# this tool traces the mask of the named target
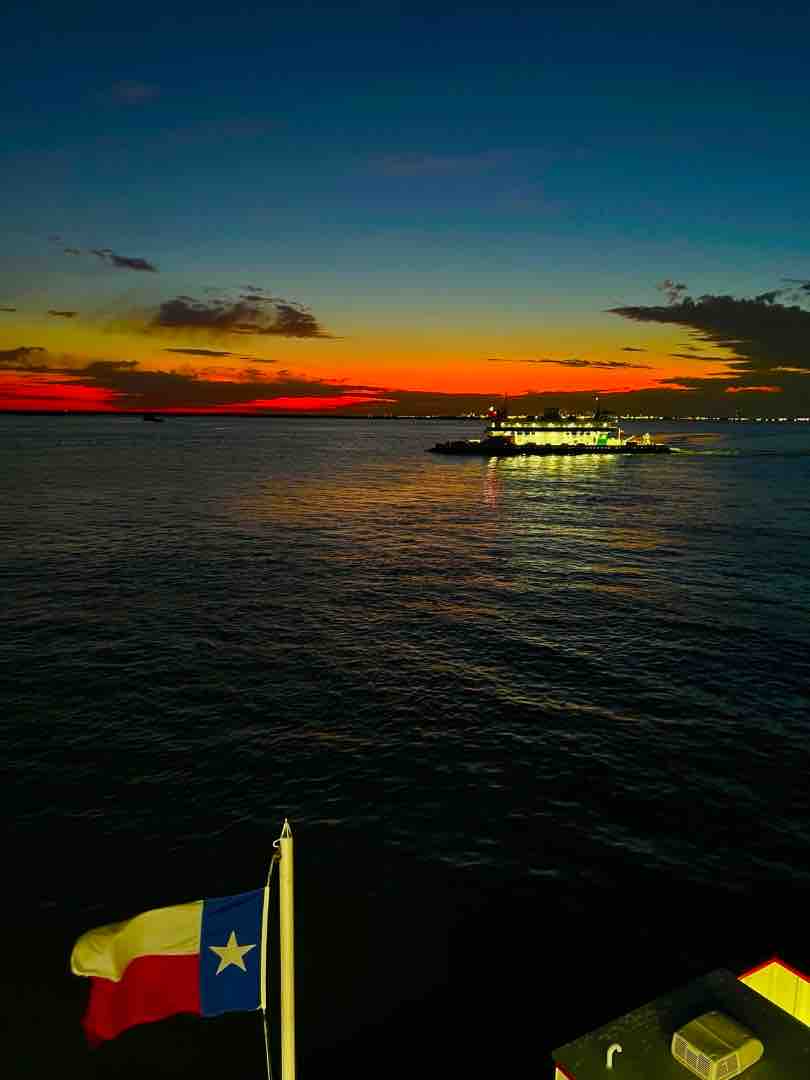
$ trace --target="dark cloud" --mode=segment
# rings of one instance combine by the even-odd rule
[[[140,257],[129,257],[120,255],[115,253],[109,249],[91,249],[90,253],[95,255],[115,268],[146,272],[157,273],[158,269],[154,264]]]
[[[293,306],[287,303],[276,303],[277,319],[274,325],[262,329],[262,333],[291,337],[315,337],[326,336],[319,326],[314,316],[308,311]]]
[[[81,250],[77,248],[69,247],[63,247],[63,253],[74,255],[81,255]]]
[[[14,370],[18,371],[37,372],[46,371],[50,369],[39,354],[43,354],[47,351],[42,347],[34,346],[21,346],[6,350],[0,350],[0,371]]]
[[[511,359],[499,358],[490,358],[488,362],[532,364],[537,365],[553,365],[573,368],[614,369],[650,369],[650,365],[637,364],[621,361],[595,361],[578,358],[557,359],[547,358]]]
[[[274,360],[226,351],[201,348],[187,348],[180,347],[176,348],[163,348],[165,352],[215,358],[233,358],[261,364],[272,364],[277,362]]]
[[[10,312],[14,312],[18,309],[11,307],[0,307],[0,312],[4,312],[8,313]]]
[[[89,362],[80,369],[68,369],[72,373],[76,370],[83,375],[87,375],[101,379],[122,373],[134,373],[138,368],[138,362],[133,360],[100,360]]]
[[[67,318],[71,318],[75,317],[78,313],[77,311],[63,310],[49,310],[47,313],[52,316]]]
[[[685,359],[724,364],[729,370],[722,378],[731,390],[772,386],[794,390],[796,408],[807,409],[806,390],[796,388],[802,377],[796,373],[810,370],[810,312],[796,304],[788,305],[776,301],[775,297],[788,295],[790,289],[765,292],[752,299],[741,299],[728,295],[707,294],[694,299],[688,295],[666,306],[630,306],[611,309],[613,313],[636,322],[669,324],[687,327],[696,332],[703,344],[722,348],[732,353],[728,359],[690,353],[673,354]],[[676,378],[679,386],[696,389],[716,389],[718,376],[703,378],[686,375]],[[803,287],[804,282],[792,283]]]
[[[639,347],[623,346],[621,351],[636,352],[645,352],[649,350]]]
[[[249,301],[244,298],[234,300],[222,297],[205,301],[198,301],[186,296],[179,296],[162,303],[151,324],[155,328],[208,331],[215,334],[220,333],[271,335],[298,338],[331,338],[308,309],[276,298],[263,297],[258,301]]]

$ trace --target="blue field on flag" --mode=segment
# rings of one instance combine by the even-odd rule
[[[200,1003],[202,1016],[218,1015],[225,1012],[259,1009],[261,1001],[260,985],[264,888],[230,897],[206,900],[203,908],[200,947]]]

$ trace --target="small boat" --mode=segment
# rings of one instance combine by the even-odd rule
[[[142,419],[146,422],[162,423],[165,419],[163,417],[152,413],[144,413]]]
[[[505,410],[489,410],[488,424],[482,439],[455,440],[436,444],[429,452],[456,455],[513,456],[522,455],[640,454],[662,454],[671,452],[667,444],[655,443],[649,433],[636,436],[627,436],[614,419],[603,418],[598,411],[592,416],[563,415],[556,409],[547,409],[543,416],[508,417]]]

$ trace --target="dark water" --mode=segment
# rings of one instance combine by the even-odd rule
[[[261,885],[273,841],[286,814],[295,831],[300,1069],[302,1076],[501,1072],[514,1068],[550,1076],[550,1049],[691,977],[724,965],[739,971],[773,954],[810,969],[810,649],[810,425],[707,424],[658,426],[681,452],[660,458],[446,459],[424,453],[435,441],[473,433],[458,422],[175,418],[159,426],[124,417],[1,418],[0,423],[0,669],[4,773],[6,947],[0,1013],[8,1027],[3,1075],[263,1075],[261,1031],[254,1016],[175,1020],[135,1030],[91,1055],[77,1026],[87,988],[65,971],[70,944],[83,929],[149,908]]]

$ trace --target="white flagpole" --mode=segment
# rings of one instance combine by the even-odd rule
[[[280,958],[280,977],[281,981],[280,1010],[282,1080],[295,1080],[295,1013],[294,990],[294,922],[293,899],[293,838],[289,823],[286,818],[278,842],[280,858],[279,876]]]

